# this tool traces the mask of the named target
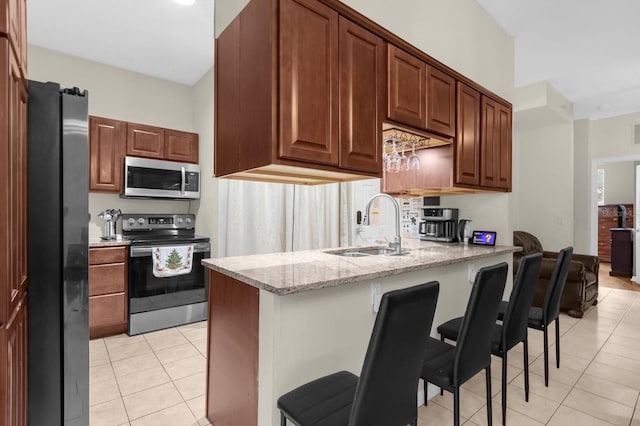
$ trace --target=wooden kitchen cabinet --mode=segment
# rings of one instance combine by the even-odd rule
[[[455,184],[460,184],[474,186],[479,186],[480,182],[480,93],[476,90],[463,83],[457,82],[457,104],[458,108],[457,119],[457,132],[456,141],[454,146],[455,156]]]
[[[199,143],[198,134],[176,130],[157,127],[100,117],[89,116],[89,135],[90,175],[89,191],[94,192],[112,193],[119,194],[123,191],[124,177],[123,165],[125,156],[132,156],[181,162],[198,163],[199,159],[198,147]]]
[[[8,426],[23,426],[27,424],[27,384],[28,352],[27,341],[28,337],[27,318],[27,295],[23,294],[7,323],[0,328],[0,380],[2,384],[0,388],[0,423]]]
[[[90,166],[90,179],[89,190],[95,192],[100,192],[121,193],[123,185],[123,159],[125,155],[126,147],[126,137],[127,123],[122,121],[105,118],[90,116],[89,120]]]
[[[396,47],[390,44],[388,48],[387,92],[388,90],[387,111],[388,118],[394,121],[423,130],[427,130],[451,137],[455,137],[456,99],[456,83],[455,78]]]
[[[128,325],[128,312],[127,307],[128,281],[127,246],[117,246],[115,247],[91,248],[89,252],[89,328],[90,338],[96,338],[126,332]]]
[[[150,126],[134,123],[127,123],[126,155],[139,157],[160,159],[164,159],[164,129],[158,127]]]
[[[507,191],[511,191],[511,167],[512,163],[511,154],[511,132],[512,126],[511,122],[512,112],[511,108],[483,95],[481,109],[482,119],[481,124],[482,128],[480,166],[481,166],[480,185],[485,188],[501,189]]]
[[[339,167],[345,169],[379,172],[382,168],[382,128],[384,99],[385,45],[381,38],[340,16],[339,26],[340,58],[339,62],[340,76],[340,155]]]
[[[388,50],[387,90],[388,94],[387,105],[387,114],[388,118],[397,122],[425,130],[427,124],[426,111],[427,104],[426,99],[427,65],[419,59],[392,45],[388,45]]]
[[[164,142],[164,159],[171,161],[185,162],[198,164],[199,160],[199,145],[198,134],[174,130],[165,129],[164,133],[165,137]]]
[[[27,73],[27,48],[26,25],[26,0],[0,0],[0,36],[4,35],[9,41],[16,57],[21,75],[22,79],[26,79]]]
[[[381,176],[381,108],[384,104],[384,47],[381,39],[348,20],[341,21],[335,10],[316,0],[279,0],[279,10],[268,0],[252,0],[216,40],[215,100],[216,104],[215,175],[236,178],[281,182],[316,184]],[[251,126],[246,125],[247,118],[251,118]],[[274,40],[271,33],[280,35]]]

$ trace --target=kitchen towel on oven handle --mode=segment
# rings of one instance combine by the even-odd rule
[[[193,253],[193,245],[185,245],[183,246],[171,246],[153,247],[152,251],[153,261],[153,275],[160,278],[165,277],[170,277],[190,273],[192,269]]]

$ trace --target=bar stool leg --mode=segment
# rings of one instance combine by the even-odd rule
[[[549,373],[549,367],[548,340],[548,327],[544,325],[543,329],[544,351],[544,364],[545,382],[545,386],[548,387]]]
[[[460,426],[460,419],[459,398],[459,387],[455,387],[453,390],[454,398],[454,426]]]
[[[486,374],[486,386],[487,408],[487,417],[488,425],[492,425],[492,406],[491,399],[492,401],[491,394],[491,368],[490,364],[485,368]]]
[[[529,378],[528,345],[528,337],[526,334],[523,343],[523,348],[524,354],[523,352],[524,362],[524,375],[525,395],[525,401],[528,402],[529,400]]]
[[[427,406],[428,403],[427,396],[428,382],[425,380],[423,380],[424,392],[424,406]]]
[[[280,426],[286,426],[286,418],[282,412],[281,413]]]
[[[502,359],[502,424],[506,426],[506,418],[507,396],[507,353],[508,352],[504,351]]]
[[[559,316],[555,319],[555,323],[556,343],[556,354],[557,368],[561,367],[560,366],[560,341],[559,320]]]

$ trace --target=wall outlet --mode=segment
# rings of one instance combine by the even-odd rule
[[[378,312],[381,300],[382,295],[381,284],[379,283],[372,283],[371,286],[371,300],[373,312],[376,313]]]
[[[475,280],[476,273],[476,269],[474,264],[469,264],[468,267],[468,279],[470,283],[473,283]]]

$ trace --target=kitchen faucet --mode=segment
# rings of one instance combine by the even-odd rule
[[[369,225],[370,208],[372,203],[375,199],[380,197],[389,199],[393,203],[395,211],[395,218],[396,234],[393,241],[388,244],[390,248],[394,249],[394,254],[402,254],[401,242],[400,225],[400,210],[399,206],[397,202],[394,198],[387,194],[380,193],[371,197],[367,203],[365,209],[364,217],[362,222],[365,226]]]

